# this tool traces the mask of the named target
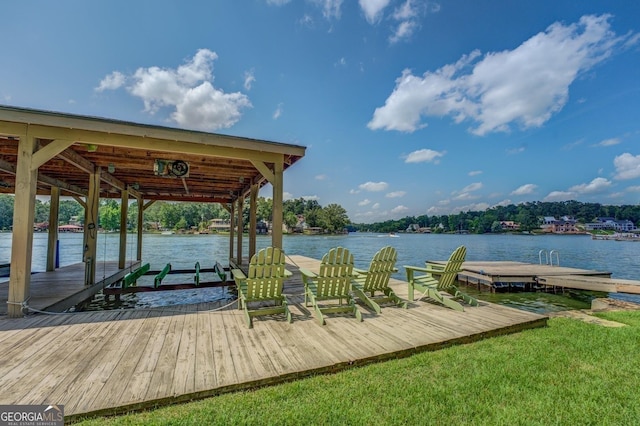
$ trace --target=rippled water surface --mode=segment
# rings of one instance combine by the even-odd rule
[[[554,251],[552,258],[563,266],[611,272],[614,278],[640,279],[640,243],[619,241],[593,240],[588,236],[474,235],[398,234],[396,238],[385,234],[353,233],[348,235],[324,236],[284,235],[283,243],[286,254],[297,254],[319,259],[332,247],[341,246],[349,248],[354,254],[357,267],[366,268],[372,256],[383,246],[392,245],[398,250],[398,279],[404,279],[403,265],[422,265],[427,260],[446,260],[451,252],[460,245],[467,246],[467,260],[539,262],[541,250]],[[229,236],[224,234],[186,235],[144,234],[142,256],[144,262],[150,262],[152,270],[159,270],[167,263],[171,263],[173,269],[192,269],[197,260],[203,268],[212,268],[216,260],[226,266],[229,247]],[[478,295],[481,299],[535,312],[545,312],[589,307],[591,298],[603,295],[578,292],[567,295],[541,293],[490,293],[482,290]],[[204,289],[132,294],[123,296],[119,305],[108,306],[98,299],[95,306],[103,308],[167,306],[180,304],[231,299],[235,296],[221,288],[204,288]],[[82,234],[60,234],[60,266],[82,262]],[[98,261],[118,259],[119,234],[98,234]],[[33,271],[44,271],[46,264],[47,233],[35,233],[33,245]],[[9,263],[11,248],[11,233],[0,233],[0,263]],[[127,244],[127,260],[135,260],[136,237],[130,233]],[[270,237],[258,236],[258,249],[270,245]],[[636,301],[637,296],[610,295],[616,297]],[[188,283],[192,277],[168,276]],[[249,242],[245,239],[244,245],[246,257]],[[102,273],[98,268],[97,277],[102,278]],[[467,288],[470,293],[478,290]]]

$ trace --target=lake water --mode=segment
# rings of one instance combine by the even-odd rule
[[[366,268],[372,256],[383,246],[390,245],[398,250],[398,279],[405,279],[403,265],[423,265],[426,260],[445,260],[456,247],[464,244],[467,248],[467,260],[539,262],[540,250],[554,251],[553,261],[559,260],[561,266],[612,272],[613,278],[640,279],[640,244],[632,242],[596,240],[584,235],[569,236],[561,235],[489,235],[397,234],[396,238],[385,234],[354,233],[347,235],[325,236],[284,235],[283,248],[287,254],[296,254],[319,259],[332,247],[342,246],[354,252],[356,267]],[[226,266],[228,256],[229,236],[224,234],[180,235],[145,234],[143,238],[143,262],[150,262],[152,270],[159,270],[167,263],[171,263],[173,269],[192,269],[197,260],[203,268],[211,268],[217,260]],[[481,299],[536,312],[583,308],[588,308],[594,295],[583,292],[571,292],[571,296],[542,293],[491,293],[484,291],[478,295]],[[132,294],[124,296],[118,306],[103,306],[99,297],[94,308],[160,306],[218,300],[232,299],[233,295],[220,288]],[[61,266],[82,262],[82,234],[62,233],[59,237]],[[98,261],[112,261],[118,258],[119,234],[98,234]],[[35,233],[33,244],[33,271],[44,271],[46,266],[47,233]],[[11,250],[11,233],[0,233],[0,263],[9,263]],[[136,236],[129,233],[127,245],[127,260],[135,260]],[[270,236],[257,236],[257,249],[270,245]],[[638,296],[613,294],[609,296],[638,302]],[[245,238],[243,245],[246,257],[249,241]],[[98,267],[97,279],[104,277]],[[468,287],[467,292],[473,293],[474,289]]]

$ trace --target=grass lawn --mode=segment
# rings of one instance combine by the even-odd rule
[[[552,318],[547,328],[537,329],[353,369],[336,374],[319,376],[257,390],[223,395],[190,403],[159,408],[151,411],[109,418],[86,419],[80,425],[171,425],[250,424],[254,425],[281,424],[415,425],[426,424],[461,425],[467,424],[508,425],[629,425],[640,423],[640,311],[599,313],[602,318],[625,323],[627,327],[609,328],[565,318]]]

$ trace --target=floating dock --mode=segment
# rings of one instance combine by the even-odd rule
[[[618,293],[640,294],[640,281],[636,280],[620,279],[611,278],[611,272],[590,270],[543,264],[537,264],[509,261],[465,261],[462,266],[462,271],[458,275],[458,281],[480,288],[481,286],[490,287],[491,291],[495,291],[514,288],[528,290],[541,290],[550,287],[569,288],[579,290]],[[433,264],[445,264],[441,261],[427,261]]]
[[[568,276],[611,278],[611,272],[590,270],[542,264],[535,264],[511,261],[465,261],[462,266],[462,270],[458,275],[458,280],[468,285],[489,286],[493,291],[505,288],[516,287],[534,290],[545,285],[538,280],[539,277]],[[428,263],[439,264],[444,264],[444,261],[428,261]]]

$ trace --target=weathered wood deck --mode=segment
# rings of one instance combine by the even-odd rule
[[[407,356],[416,353],[546,325],[547,317],[498,305],[483,302],[477,307],[465,307],[465,312],[457,312],[423,300],[410,303],[409,308],[387,307],[378,316],[361,305],[364,321],[360,323],[350,316],[329,316],[326,326],[320,326],[301,300],[302,285],[297,266],[316,270],[319,261],[300,256],[290,256],[292,277],[287,283],[285,292],[291,296],[294,321],[291,325],[279,316],[255,318],[253,329],[247,329],[242,313],[234,307],[219,311],[210,311],[213,305],[183,306],[178,308],[110,311],[52,315],[34,315],[20,319],[0,318],[0,404],[63,404],[69,421],[85,414],[109,414],[201,398],[231,391],[278,383],[314,374],[337,371],[356,365]],[[393,286],[401,297],[407,295],[407,283],[393,279]]]
[[[574,276],[611,277],[611,272],[589,270],[544,264],[535,264],[522,262],[508,261],[465,261],[462,266],[462,270],[458,275],[458,279],[469,284],[476,284],[493,285],[497,283],[537,283],[538,276]],[[437,261],[429,261],[429,263],[443,264],[445,262]]]
[[[96,284],[88,287],[84,285],[85,271],[85,263],[80,263],[62,267],[53,271],[36,273],[31,276],[30,295],[28,306],[33,309],[55,312],[62,312],[89,298],[106,286],[121,279],[131,268],[140,263],[136,261],[127,261],[125,269],[119,269],[117,261],[97,262],[96,267]],[[6,315],[9,286],[8,280],[0,283],[0,315]]]

